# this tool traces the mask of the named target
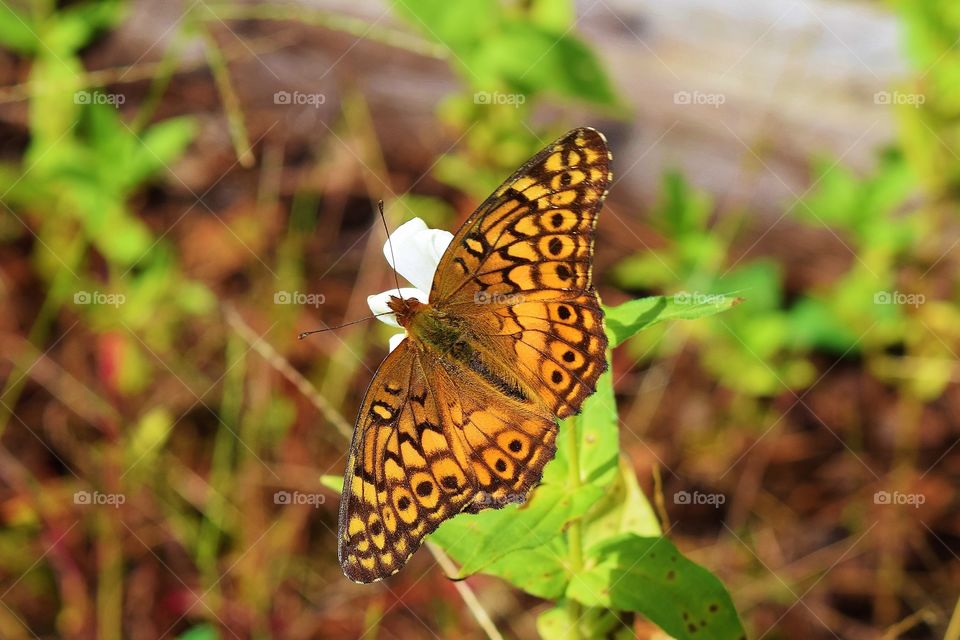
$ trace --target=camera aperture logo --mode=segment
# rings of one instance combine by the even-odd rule
[[[74,104],[83,105],[110,105],[115,107],[119,107],[125,103],[126,99],[125,95],[120,93],[109,93],[105,92],[81,90],[74,93],[73,98]]]
[[[118,494],[102,493],[98,491],[88,492],[90,491],[76,491],[73,496],[73,502],[78,505],[111,506],[118,508],[126,502],[126,496],[123,494]]]
[[[726,294],[707,294],[699,292],[693,292],[681,291],[673,295],[674,302],[679,305],[692,305],[696,306],[707,305],[715,305],[724,304],[727,300]]]
[[[304,293],[296,291],[292,292],[284,291],[277,291],[274,295],[274,304],[283,305],[293,305],[312,306],[316,308],[325,303],[325,294],[320,294]]]
[[[922,294],[905,293],[898,291],[879,291],[875,293],[873,298],[874,304],[881,305],[908,305],[916,308],[925,303],[926,297]]]
[[[510,504],[516,504],[520,505],[526,502],[526,495],[517,493],[509,493],[502,496],[495,496],[488,492],[482,492],[474,498],[474,503],[485,507],[500,508]]]
[[[889,105],[887,106],[900,105],[911,106],[916,108],[922,105],[926,102],[926,95],[919,93],[914,93],[895,91],[879,91],[874,94],[874,103],[878,105]]]
[[[877,491],[874,495],[874,503],[878,505],[909,505],[918,508],[926,502],[926,498],[924,494],[920,493],[903,493],[899,491],[890,492],[886,491]]]
[[[312,106],[317,109],[327,101],[324,93],[311,93],[296,91],[290,92],[281,90],[274,93],[273,100],[274,104],[280,105]]]
[[[678,505],[709,505],[718,508],[726,502],[726,496],[721,493],[704,493],[697,491],[690,492],[686,491],[678,491],[673,495],[674,503]]]
[[[519,93],[505,93],[496,91],[492,92],[486,91],[474,92],[474,104],[483,105],[510,105],[518,108],[526,102],[526,95]]]
[[[74,293],[73,300],[75,305],[104,305],[118,307],[126,303],[126,298],[124,294],[107,293],[96,291],[79,291]]]
[[[520,304],[524,301],[524,296],[520,294],[496,293],[492,293],[484,291],[479,291],[474,294],[474,303],[478,305],[485,305],[490,304],[508,306]]]
[[[674,93],[673,100],[676,105],[699,105],[711,106],[714,108],[718,108],[726,102],[726,96],[721,93],[709,93],[698,91],[679,91]]]
[[[321,493],[306,493],[298,491],[289,492],[284,490],[275,491],[273,498],[274,504],[283,506],[302,505],[308,505],[316,508],[325,503],[325,495]]]

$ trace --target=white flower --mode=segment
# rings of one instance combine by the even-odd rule
[[[410,282],[415,287],[396,288],[367,297],[368,305],[373,313],[378,314],[378,319],[392,326],[400,327],[395,314],[391,312],[388,303],[391,296],[395,296],[427,303],[435,272],[442,256],[453,239],[453,234],[444,230],[430,229],[421,218],[413,218],[396,229],[385,244],[383,250],[388,263],[401,276]],[[391,337],[389,343],[392,352],[406,336],[406,331]]]

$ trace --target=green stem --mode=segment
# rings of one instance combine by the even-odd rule
[[[567,444],[569,465],[568,482],[571,494],[575,493],[581,485],[579,458],[579,438],[578,419],[575,418],[568,423],[565,433]],[[582,530],[582,522],[579,517],[571,521],[567,530],[570,568],[571,575],[575,576],[582,572],[583,567]],[[571,640],[578,640],[580,636],[579,621],[582,615],[581,604],[569,597],[566,602],[567,613],[571,622],[568,635]]]

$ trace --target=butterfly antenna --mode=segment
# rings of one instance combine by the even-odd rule
[[[363,318],[331,327],[327,327],[322,329],[309,331],[298,334],[298,339],[301,340],[309,336],[314,334],[338,329],[370,320],[380,316],[389,315],[394,312],[390,311],[391,312],[384,312],[376,314]]]
[[[384,212],[384,204],[381,198],[378,202],[378,208],[380,216],[387,238],[387,243],[389,247],[397,292],[398,296],[402,299],[402,294],[400,290],[400,286],[398,274],[396,270],[396,262],[394,250],[391,239]]]

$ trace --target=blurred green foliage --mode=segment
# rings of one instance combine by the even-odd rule
[[[47,285],[47,310],[69,305],[95,330],[105,332],[122,327],[138,333],[143,343],[126,331],[115,333],[120,361],[117,390],[130,394],[142,391],[153,377],[144,345],[169,346],[185,316],[211,311],[214,299],[204,285],[184,279],[169,244],[156,236],[134,212],[131,200],[152,180],[186,152],[196,130],[190,118],[178,118],[156,123],[142,131],[134,131],[120,116],[115,104],[125,98],[85,85],[82,65],[77,52],[101,30],[115,24],[123,17],[123,2],[93,2],[77,4],[61,11],[39,11],[33,15],[18,15],[5,4],[0,43],[34,57],[29,79],[30,105],[30,142],[20,166],[0,165],[0,191],[4,204],[29,219],[39,244],[34,256],[37,272]],[[96,266],[101,258],[107,269]]]
[[[782,206],[791,223],[826,232],[848,251],[841,274],[798,291],[788,291],[782,265],[768,257],[735,257],[750,212],[717,212],[711,199],[674,172],[665,176],[658,204],[645,218],[664,243],[625,259],[603,277],[627,293],[660,293],[607,309],[611,346],[622,345],[641,365],[672,357],[690,345],[710,378],[735,393],[759,430],[770,426],[761,406],[771,397],[808,388],[818,377],[814,361],[819,354],[862,359],[871,375],[903,392],[902,403],[937,399],[951,379],[960,332],[953,280],[938,287],[936,275],[960,182],[960,50],[954,47],[960,19],[955,0],[894,1],[905,28],[905,46],[921,78],[890,89],[923,98],[894,105],[901,133],[897,146],[882,152],[871,172],[862,176],[825,157],[811,163],[812,191]],[[34,2],[26,12],[0,2],[0,45],[29,60],[29,143],[21,162],[0,165],[0,201],[33,234],[32,268],[44,287],[44,300],[28,337],[42,346],[61,312],[97,337],[97,356],[117,366],[102,373],[107,392],[139,399],[164,371],[155,353],[174,353],[189,321],[219,322],[216,299],[206,285],[184,275],[174,243],[135,214],[145,189],[186,155],[198,129],[190,116],[156,121],[152,111],[169,78],[159,76],[135,118],[125,120],[115,106],[124,96],[95,85],[83,68],[80,52],[125,17],[125,1]],[[545,638],[629,636],[633,612],[644,615],[675,638],[695,637],[686,620],[706,621],[717,637],[737,637],[743,632],[729,595],[715,576],[683,557],[666,537],[619,446],[620,421],[609,372],[580,415],[561,424],[558,454],[528,504],[454,518],[433,536],[460,563],[463,575],[486,572],[556,604],[537,620]],[[395,13],[443,52],[463,86],[438,106],[438,118],[461,144],[437,163],[435,178],[479,200],[512,170],[570,124],[558,118],[534,130],[534,108],[548,100],[618,117],[623,107],[596,55],[576,34],[573,2],[548,0],[504,4],[495,0],[405,0],[392,3]],[[225,354],[225,370],[209,450],[187,452],[209,471],[209,495],[193,503],[178,480],[194,473],[176,452],[167,457],[177,418],[156,396],[123,419],[115,442],[97,442],[84,450],[98,470],[133,469],[127,478],[106,472],[83,479],[95,487],[118,481],[133,494],[149,487],[168,528],[197,565],[204,588],[218,588],[218,562],[249,543],[235,477],[252,456],[280,447],[297,414],[295,402],[282,394],[246,403],[246,343],[233,335],[214,347]],[[298,192],[274,266],[284,284],[306,287],[303,253],[317,195]],[[50,577],[15,553],[43,523],[24,507],[0,535],[3,564],[28,572],[23,582],[40,594],[57,590]],[[390,204],[438,225],[455,217],[449,202],[408,193]],[[341,407],[354,373],[333,355],[319,375],[322,396]],[[242,589],[263,619],[283,570],[260,573],[254,567]],[[102,612],[120,630],[119,610],[110,613],[123,583],[117,562],[104,569],[98,597]],[[107,518],[86,523],[101,549],[120,549]],[[349,97],[342,105],[347,128],[363,130],[361,107]],[[293,327],[298,310],[274,306],[270,314],[281,326]],[[192,640],[217,637],[217,627],[202,623],[180,636]],[[23,376],[11,375],[4,390],[5,403],[15,405]],[[321,16],[318,22],[365,35],[366,27]],[[230,128],[237,142],[244,141],[242,114],[230,111]],[[194,14],[187,14],[180,37],[201,32]],[[291,19],[290,11],[269,7],[256,18]],[[222,84],[222,57],[207,50],[214,74]],[[63,629],[80,614],[71,609],[62,616]],[[295,559],[280,549],[271,565]],[[359,346],[353,339],[341,347],[344,354]]]

